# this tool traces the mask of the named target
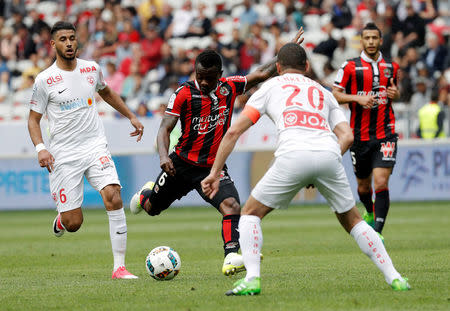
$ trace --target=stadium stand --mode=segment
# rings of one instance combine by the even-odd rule
[[[446,1],[426,0],[392,1],[356,0],[338,1],[351,10],[351,20],[343,21],[336,1],[284,0],[173,0],[169,2],[144,0],[77,0],[55,1],[23,0],[0,2],[0,100],[0,121],[23,120],[27,117],[30,75],[33,79],[38,72],[53,63],[54,53],[49,44],[49,29],[56,20],[64,19],[74,23],[78,29],[80,58],[95,59],[101,66],[104,74],[108,77],[107,64],[112,62],[125,78],[121,94],[126,94],[125,100],[133,110],[144,104],[151,115],[167,97],[168,81],[175,79],[180,84],[192,78],[193,61],[200,51],[206,48],[212,48],[224,55],[225,75],[245,74],[271,55],[275,55],[280,46],[289,39],[298,27],[303,26],[306,32],[304,45],[313,64],[313,76],[329,87],[333,77],[345,56],[359,54],[359,33],[366,22],[373,21],[383,30],[383,53],[399,63],[403,72],[398,83],[403,96],[393,108],[398,111],[397,128],[402,137],[413,138],[417,124],[417,110],[428,101],[431,88],[438,88],[440,92],[440,103],[446,112],[445,130],[449,135],[450,79],[450,55],[449,51],[450,17],[450,6]],[[103,104],[99,102],[99,113],[106,118],[120,117]],[[416,81],[427,78],[428,91],[419,96]],[[147,34],[153,31],[164,41],[155,48]],[[204,27],[204,35],[194,34],[191,27]],[[325,54],[315,52],[318,46],[327,48]],[[183,31],[177,30],[184,21],[188,27]],[[132,65],[139,67],[138,73],[131,72]],[[411,99],[422,98],[418,103],[411,105]],[[233,38],[233,30],[239,31],[239,38]]]

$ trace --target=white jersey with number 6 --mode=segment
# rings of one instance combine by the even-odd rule
[[[300,74],[288,73],[271,79],[263,84],[259,90],[254,93],[246,104],[244,112],[255,123],[265,113],[276,124],[278,135],[277,149],[275,153],[276,157],[294,150],[321,151],[331,151],[341,156],[340,148],[336,137],[332,131],[338,123],[347,121],[336,100],[331,93],[316,82]]]
[[[50,138],[49,150],[55,158],[56,162],[63,163],[82,158],[88,154],[95,152],[105,147],[107,143],[103,125],[98,114],[95,103],[95,92],[104,89],[106,85],[100,67],[96,62],[77,59],[77,67],[72,71],[61,70],[55,63],[37,76],[33,89],[33,94],[30,103],[30,109],[41,114],[46,114],[49,122]]]

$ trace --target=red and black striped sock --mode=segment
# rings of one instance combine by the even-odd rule
[[[375,216],[374,214],[375,222],[374,230],[377,232],[381,234],[381,233],[383,229],[388,212],[390,204],[389,194],[389,190],[388,189],[384,189],[382,190],[376,191],[374,207]]]
[[[358,191],[358,193],[360,200],[363,204],[365,208],[368,213],[373,213],[374,208],[374,204],[372,200],[372,191],[371,191],[367,193],[362,193]]]
[[[238,252],[239,248],[239,234],[238,227],[239,223],[240,215],[224,215],[222,221],[222,236],[224,244],[224,256],[226,256],[232,252]]]

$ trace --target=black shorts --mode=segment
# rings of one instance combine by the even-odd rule
[[[369,177],[373,169],[378,167],[393,168],[396,161],[398,135],[394,135],[383,139],[368,141],[355,141],[350,149],[351,156],[355,174],[357,178],[362,179]]]
[[[164,210],[168,208],[176,199],[180,199],[194,189],[198,192],[203,199],[217,209],[224,200],[228,198],[234,198],[240,204],[239,196],[232,179],[228,174],[226,165],[221,173],[219,190],[217,194],[211,199],[205,196],[201,188],[201,182],[205,177],[209,175],[211,167],[198,167],[183,160],[175,153],[171,153],[169,156],[173,163],[176,172],[175,176],[171,176],[162,170],[158,176],[149,199],[152,207],[149,215],[159,215]]]

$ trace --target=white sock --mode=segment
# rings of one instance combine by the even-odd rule
[[[239,223],[239,232],[240,236],[239,241],[247,273],[245,279],[247,281],[248,281],[255,277],[260,277],[260,255],[262,247],[263,241],[263,237],[260,222],[261,224],[261,220],[258,216],[250,215],[241,215]]]
[[[394,279],[401,279],[401,277],[394,267],[392,262],[385,248],[383,243],[377,233],[364,221],[361,221],[353,227],[350,234],[355,240],[360,248],[372,261],[384,275],[385,279],[388,284],[391,284]]]
[[[107,211],[108,217],[109,218],[110,236],[112,248],[114,259],[114,272],[121,266],[125,266],[125,258],[127,238],[127,229],[125,213],[123,208],[111,211]]]

